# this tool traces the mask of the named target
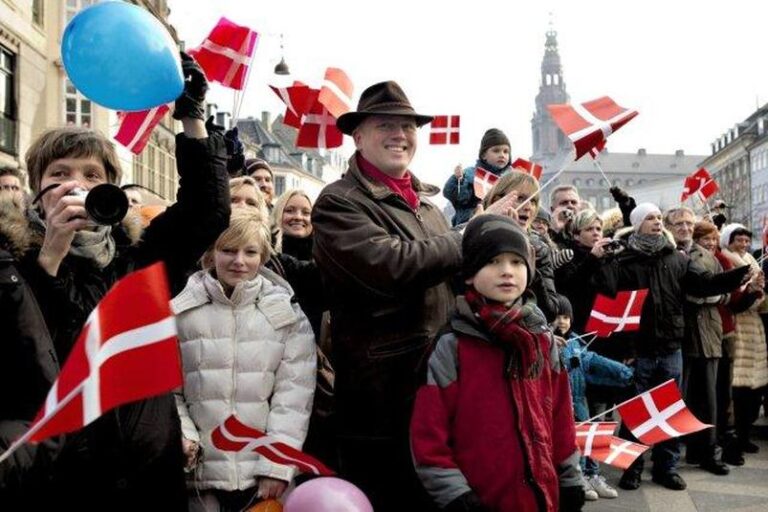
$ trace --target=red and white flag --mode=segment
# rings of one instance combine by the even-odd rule
[[[218,450],[236,452],[255,452],[275,463],[294,466],[302,473],[311,473],[316,475],[327,476],[334,475],[333,471],[318,460],[286,444],[275,439],[256,429],[243,424],[236,416],[232,415],[212,431],[211,436],[212,443]]]
[[[354,89],[351,80],[343,70],[329,67],[326,70],[323,84],[319,92],[318,100],[333,116],[337,118],[352,109],[352,97]]]
[[[605,149],[606,145],[606,140],[602,140],[597,146],[588,150],[589,155],[593,158],[593,160],[598,158],[599,154]]]
[[[552,104],[547,107],[553,119],[560,128],[573,142],[576,152],[576,160],[606,140],[608,136],[623,126],[629,121],[638,115],[637,111],[624,108],[615,103],[611,98],[606,96],[581,104]]]
[[[631,431],[634,436],[644,443],[651,445],[673,438],[693,433],[711,427],[695,418],[686,406],[674,380],[670,379],[664,383],[649,390],[621,404],[617,408],[623,422]]]
[[[216,81],[227,87],[243,90],[248,69],[257,44],[258,34],[249,28],[235,24],[223,16],[198,48],[188,50],[189,54],[196,60],[210,81]]]
[[[327,148],[333,148],[341,146],[343,141],[343,134],[336,126],[336,118],[317,100],[307,113],[302,116],[302,123],[297,136],[296,147]]]
[[[285,87],[269,86],[283,102],[286,106],[283,123],[294,128],[300,129],[302,116],[307,113],[317,100],[320,91],[312,88],[296,80],[293,85],[289,87]]]
[[[123,404],[171,391],[183,383],[175,320],[169,305],[170,296],[163,263],[157,263],[126,276],[115,284],[99,303],[90,315],[57,379],[54,383],[32,427],[37,430],[29,439],[33,441],[41,441],[49,437],[83,428],[111,409]]]
[[[648,293],[648,289],[621,291],[613,299],[603,295],[598,294],[586,326],[584,327],[585,332],[595,332],[598,337],[606,337],[614,332],[635,331],[639,329],[643,305]]]
[[[705,168],[701,168],[691,175],[686,177],[684,181],[683,191],[681,197],[681,202],[683,202],[697,192],[703,201],[715,194],[719,189],[717,184],[709,173]]]
[[[615,431],[619,422],[591,422],[591,423],[576,424],[576,443],[583,456],[590,456],[592,452],[596,449],[609,447]]]
[[[526,160],[521,158],[519,158],[512,163],[511,167],[531,175],[539,181],[544,170],[542,166]]]
[[[120,125],[117,133],[113,138],[135,154],[140,154],[146,146],[154,128],[162,119],[162,118],[169,110],[168,105],[160,105],[149,110],[119,113],[120,121]]]
[[[473,185],[475,196],[481,200],[485,197],[487,193],[491,190],[494,184],[498,181],[499,177],[490,172],[478,167],[475,170],[473,181]]]
[[[624,440],[618,437],[612,436],[608,447],[594,449],[590,455],[591,458],[625,470],[629,468],[636,459],[649,449],[649,446]]]
[[[456,144],[460,144],[460,115],[455,115],[447,116],[445,115],[435,116],[431,123],[430,138],[429,143],[435,145]]]

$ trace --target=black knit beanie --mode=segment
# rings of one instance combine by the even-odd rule
[[[511,218],[492,214],[483,214],[474,218],[468,223],[463,236],[462,245],[463,263],[462,270],[466,278],[472,277],[493,258],[502,253],[509,252],[519,255],[526,263],[528,271],[527,284],[530,285],[535,267],[535,257],[527,236]]]
[[[511,148],[510,142],[506,135],[500,130],[495,128],[491,128],[486,131],[482,139],[479,154],[479,158],[482,158],[485,151],[493,146],[502,145],[507,145]]]
[[[572,306],[570,300],[566,296],[562,295],[558,295],[558,299],[557,314],[559,316],[561,315],[566,316],[573,320],[573,311]]]

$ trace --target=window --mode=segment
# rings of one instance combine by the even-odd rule
[[[71,20],[80,10],[96,3],[96,0],[67,0],[65,10],[65,25],[69,23]],[[44,2],[40,2],[41,4]]]
[[[633,184],[633,180],[631,179],[627,179],[626,183],[626,187],[631,187]]]
[[[286,189],[285,176],[276,175],[274,178],[274,183],[275,197],[282,195]]]
[[[70,81],[66,78],[65,83],[65,121],[66,125],[71,126],[76,125],[90,128],[92,120],[92,103],[80,93]]]
[[[603,210],[608,209],[611,207],[611,200],[608,196],[605,196],[601,197],[601,206]]]
[[[586,187],[593,187],[594,185],[594,179],[590,178],[589,178],[587,179],[586,180]]]
[[[17,150],[16,143],[16,134],[17,114],[15,94],[15,55],[0,45],[0,150],[15,155]]]
[[[32,19],[34,24],[42,28],[44,24],[44,6],[45,2],[42,0],[33,0],[32,5]]]
[[[581,180],[579,178],[575,178],[574,180],[573,178],[573,186],[578,187],[581,185]]]

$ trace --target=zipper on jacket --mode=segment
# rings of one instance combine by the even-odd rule
[[[232,370],[232,394],[230,398],[231,414],[237,413],[235,409],[237,388],[237,357],[238,353],[237,348],[237,323],[236,306],[231,305],[233,323],[232,330],[233,355]],[[235,488],[239,488],[240,477],[239,472],[239,466],[238,453],[234,453]]]

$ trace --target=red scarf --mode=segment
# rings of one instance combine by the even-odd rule
[[[502,303],[488,300],[470,286],[465,293],[465,299],[481,324],[501,345],[512,349],[513,356],[517,355],[517,361],[511,359],[510,364],[517,366],[511,368],[513,377],[523,375],[527,378],[535,378],[540,375],[543,364],[543,358],[538,337],[523,326],[529,315],[537,314],[535,306],[518,302],[510,307]]]
[[[358,152],[357,157],[358,166],[362,172],[371,178],[386,185],[393,192],[403,198],[412,210],[417,211],[420,204],[419,196],[413,188],[410,171],[406,171],[405,175],[401,178],[394,178],[384,173],[366,159]]]

